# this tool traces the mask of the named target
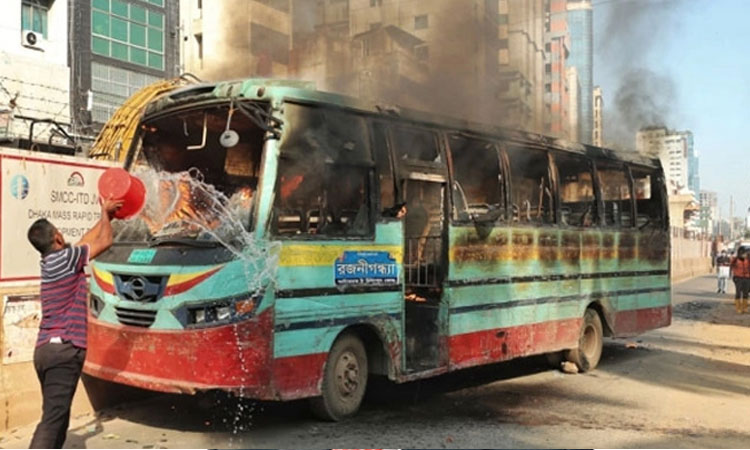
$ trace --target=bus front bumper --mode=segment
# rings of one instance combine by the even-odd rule
[[[192,393],[215,389],[235,392],[245,396],[260,399],[273,399],[270,378],[270,372],[272,353],[273,317],[271,308],[256,317],[233,324],[201,329],[179,330],[156,330],[111,324],[89,317],[87,357],[84,366],[84,372],[96,378],[150,390],[174,393]]]

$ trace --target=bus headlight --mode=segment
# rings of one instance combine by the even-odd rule
[[[218,321],[222,321],[230,319],[232,315],[232,311],[230,307],[231,306],[223,306],[219,307],[216,307],[216,320]]]
[[[211,324],[216,324],[229,323],[249,317],[254,311],[262,296],[255,296],[250,298],[231,302],[223,302],[209,303],[198,305],[191,305],[181,308],[182,312],[176,311],[174,315],[183,317],[182,321],[187,327],[196,326],[205,326]]]

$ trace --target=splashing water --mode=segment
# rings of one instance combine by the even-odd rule
[[[229,197],[214,186],[206,183],[201,173],[196,169],[174,173],[145,169],[134,172],[146,185],[146,201],[142,210],[135,218],[121,222],[116,229],[116,241],[134,241],[146,244],[162,240],[185,239],[217,242],[226,248],[244,265],[242,273],[238,272],[251,295],[262,295],[265,287],[274,280],[278,266],[280,243],[259,240],[249,231],[245,224],[250,224],[252,193],[248,188],[239,189]],[[245,430],[250,425],[256,402],[247,403],[242,387],[240,387],[231,422],[233,435]],[[241,371],[246,375],[251,375],[253,369],[246,360],[244,350],[245,346],[236,325],[232,327]],[[214,405],[219,407],[220,400]]]

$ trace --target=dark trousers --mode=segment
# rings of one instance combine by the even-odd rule
[[[43,410],[42,418],[35,431],[29,448],[62,448],[69,424],[72,400],[82,371],[86,350],[78,348],[69,343],[48,343],[34,349],[34,365],[42,388]]]
[[[748,299],[748,295],[750,294],[750,278],[742,277],[734,277],[733,282],[734,280],[735,286],[735,299]]]

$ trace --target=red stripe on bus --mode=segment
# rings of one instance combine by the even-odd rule
[[[581,323],[581,318],[545,322],[506,328],[499,328],[451,336],[449,340],[449,355],[452,368],[460,368],[506,360],[536,353],[560,350],[576,346],[578,341]]]
[[[209,278],[221,269],[220,267],[181,283],[166,287],[164,295],[166,296],[170,296],[179,294],[188,290]]]
[[[671,305],[666,306],[640,309],[616,312],[614,320],[614,332],[615,336],[627,336],[639,334],[657,328],[670,326],[672,313]]]

